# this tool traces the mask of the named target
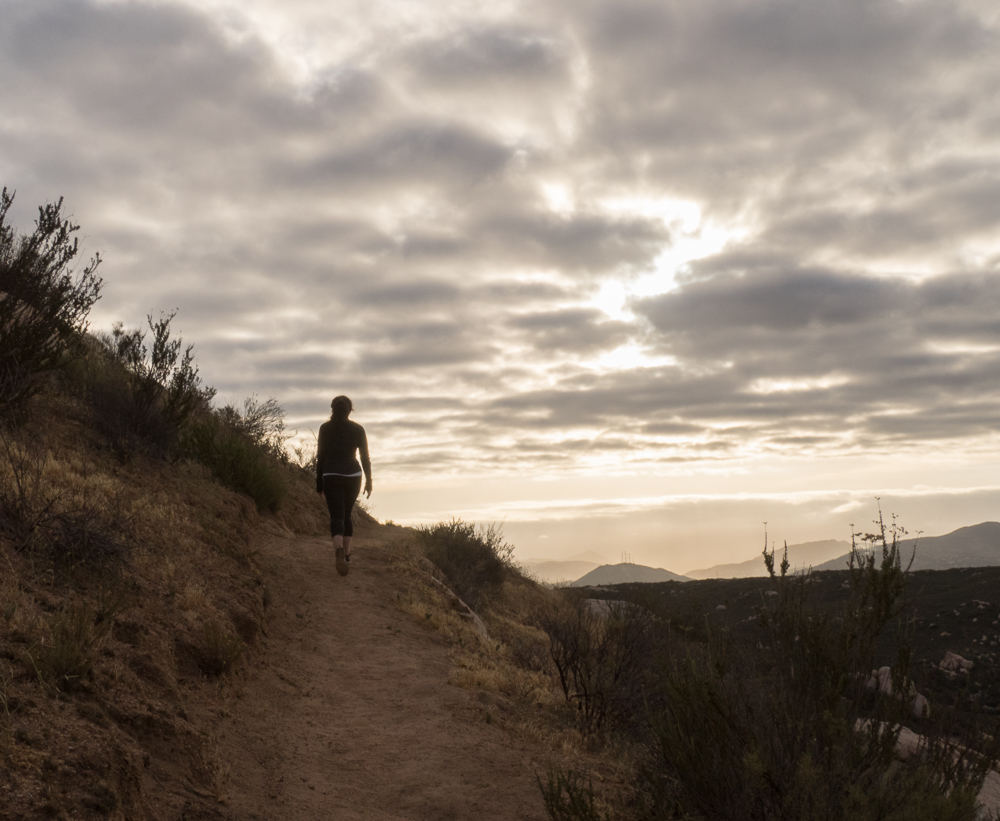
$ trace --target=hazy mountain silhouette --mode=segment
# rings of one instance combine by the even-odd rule
[[[522,564],[523,569],[532,577],[542,582],[551,583],[569,582],[598,567],[598,563],[587,561],[576,561],[572,560],[558,561],[539,560],[535,561],[528,560]]]
[[[641,582],[645,583],[669,581],[691,581],[689,577],[676,574],[661,568],[656,568],[630,563],[620,563],[613,565],[603,565],[596,568],[572,583],[571,586],[576,587]]]
[[[912,570],[937,570],[962,567],[1000,566],[1000,522],[985,522],[973,526],[963,527],[942,536],[915,539],[907,538],[902,541],[902,559],[905,564],[916,549]],[[814,567],[814,570],[842,570],[848,565],[849,551],[843,555]]]
[[[592,563],[596,566],[608,563],[608,557],[593,550],[588,550],[583,552],[567,557],[566,561],[578,561]]]
[[[537,558],[530,558],[520,562],[524,570],[535,579],[547,583],[569,583],[608,561],[607,557],[592,550],[588,550],[560,560]]]
[[[792,572],[802,571],[849,553],[851,543],[841,540],[823,540],[797,544],[788,546],[788,556]],[[711,567],[688,571],[685,575],[692,579],[725,578],[740,578],[766,576],[767,572],[762,557],[760,553],[752,558],[742,562],[716,565]],[[783,547],[775,545],[776,560],[780,563]]]

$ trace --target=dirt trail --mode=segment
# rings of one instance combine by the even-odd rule
[[[219,752],[228,773],[226,816],[236,819],[339,820],[540,819],[546,818],[534,772],[545,767],[494,725],[487,724],[474,694],[447,684],[450,667],[446,642],[394,607],[398,581],[389,565],[391,546],[362,536],[356,540],[354,568],[348,578],[336,575],[330,539],[298,538],[272,541],[263,555],[273,600],[263,661],[238,692],[219,728]]]

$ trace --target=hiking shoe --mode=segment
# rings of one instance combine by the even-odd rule
[[[343,548],[338,548],[336,551],[336,568],[338,573],[343,576],[347,575],[350,569],[348,561]]]

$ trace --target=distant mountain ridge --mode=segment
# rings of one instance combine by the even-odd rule
[[[676,580],[742,578],[767,576],[767,572],[760,554],[743,562],[722,564],[690,571],[683,576],[664,569],[629,563],[597,565],[582,554],[566,561],[527,560],[524,564],[526,570],[540,581],[551,583],[569,583],[573,586],[591,586],[640,582],[645,583]],[[908,563],[915,542],[916,554],[912,570],[1000,566],[1000,522],[984,522],[977,525],[963,527],[942,536],[903,540],[903,560]],[[792,572],[801,572],[810,568],[814,570],[840,570],[846,567],[850,552],[850,542],[831,539],[788,545],[788,554]],[[781,548],[776,546],[776,557],[780,562]]]
[[[606,557],[592,550],[588,550],[559,560],[539,558],[531,558],[523,559],[520,563],[524,571],[540,582],[552,584],[567,584],[608,561]]]
[[[1000,566],[1000,522],[985,522],[962,528],[941,536],[901,540],[902,560],[905,565],[915,550],[912,570],[938,570],[965,567]],[[813,570],[841,570],[846,567],[850,555],[848,551],[843,555],[815,566]]]
[[[797,544],[788,546],[788,555],[792,572],[799,572],[831,560],[836,560],[850,551],[850,543],[842,540],[823,540]],[[761,553],[753,558],[742,562],[716,565],[712,567],[688,571],[685,575],[692,579],[727,578],[744,578],[766,576],[767,572]],[[783,548],[775,546],[776,560],[780,563]]]
[[[573,582],[570,586],[577,587],[632,583],[651,583],[669,581],[691,581],[689,577],[676,574],[662,568],[656,568],[630,563],[620,563],[613,565],[604,565],[600,566]]]

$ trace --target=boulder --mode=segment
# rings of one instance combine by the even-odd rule
[[[866,684],[866,688],[870,691],[877,691],[887,694],[892,694],[891,668],[887,666],[883,666],[877,670],[872,669],[872,674]]]
[[[917,692],[915,685],[912,681],[907,682],[905,694],[898,694],[894,692],[890,667],[884,666],[876,670],[872,670],[872,674],[866,683],[866,689],[872,692],[876,691],[889,695],[897,695],[910,703],[913,716],[918,719],[928,717],[930,713],[930,707],[928,699],[923,695]]]
[[[939,665],[939,669],[947,671],[967,671],[973,668],[974,664],[971,660],[965,659],[959,655],[950,651],[946,651],[945,655],[942,661]]]

